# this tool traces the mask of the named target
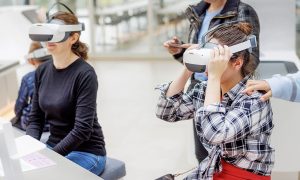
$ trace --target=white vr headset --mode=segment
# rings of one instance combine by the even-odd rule
[[[30,39],[34,41],[45,42],[62,42],[66,40],[70,35],[71,32],[77,32],[84,31],[84,24],[66,25],[65,25],[63,21],[57,19],[53,19],[48,23],[37,23],[32,25],[29,30],[29,35]]]
[[[25,56],[25,59],[29,60],[30,59],[37,59],[41,61],[45,61],[51,59],[52,57],[48,52],[46,48],[42,48],[35,50],[31,53],[29,53],[29,54]]]
[[[211,51],[212,51],[214,47],[218,46],[219,45],[212,43],[208,42],[202,47],[201,47],[185,51],[183,55],[183,61],[185,65],[190,71],[195,72],[204,72],[206,68],[206,66],[211,59]],[[229,47],[230,50],[232,54],[239,52],[243,50],[248,49],[251,51],[252,48],[257,47],[257,43],[255,35],[251,35],[247,40],[243,42]]]

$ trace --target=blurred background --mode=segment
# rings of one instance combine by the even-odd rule
[[[82,39],[89,44],[91,53],[96,56],[115,56],[122,55],[125,51],[127,57],[139,55],[143,55],[162,56],[167,54],[162,45],[162,43],[175,35],[184,41],[187,39],[189,22],[185,19],[184,11],[189,5],[200,2],[196,0],[89,0],[59,0],[67,5],[76,13],[80,20],[86,24],[87,29],[86,33],[83,33]],[[37,13],[41,19],[45,18],[44,14],[51,5],[57,1],[53,0],[0,0],[0,6],[9,6],[34,5],[35,12],[28,13],[28,17],[31,22],[35,22],[38,20],[30,13]],[[300,52],[299,34],[300,30],[300,0],[296,0],[296,5],[295,7],[296,11],[297,53]],[[52,10],[56,11],[57,7]]]
[[[60,0],[67,5],[78,15],[80,21],[85,23],[86,31],[81,34],[81,41],[88,43],[90,50],[90,62],[94,67],[97,73],[99,82],[99,89],[97,102],[99,120],[104,132],[108,156],[125,161],[127,173],[125,179],[129,180],[154,179],[168,173],[176,173],[185,171],[195,166],[196,162],[194,155],[192,121],[186,121],[172,124],[164,122],[156,118],[154,113],[158,95],[153,89],[157,84],[172,81],[182,69],[182,65],[172,59],[163,46],[163,42],[176,35],[183,41],[187,40],[189,25],[188,21],[185,17],[184,12],[188,5],[200,2],[200,0]],[[0,116],[8,120],[14,116],[13,108],[22,76],[31,69],[24,59],[29,47],[28,29],[31,24],[45,20],[45,12],[56,0],[0,0],[0,62]],[[284,74],[297,72],[300,66],[298,56],[300,52],[300,0],[243,0],[257,9],[261,24],[261,61],[258,71],[259,78],[267,78],[275,74]],[[300,133],[299,129],[300,125],[298,114],[300,108],[300,104],[288,102],[276,99],[272,99],[275,127],[272,139],[272,143],[276,150],[276,161],[272,178],[276,180],[299,180],[300,162],[300,145],[299,141]],[[54,7],[53,12],[58,11]]]
[[[98,56],[105,55],[119,55],[125,52],[127,56],[142,54],[154,54],[158,55],[165,52],[162,46],[162,43],[176,34],[184,40],[187,35],[188,26],[187,21],[183,21],[184,17],[184,9],[190,4],[197,3],[197,0],[153,0],[155,1],[142,0],[65,0],[60,1],[66,4],[77,14],[81,21],[86,24],[88,35],[90,37],[81,37],[89,43],[92,53]],[[22,5],[26,4],[31,5],[36,5],[40,12],[45,12],[47,8],[56,1],[38,0],[28,0],[24,1],[18,0],[0,0],[0,6],[15,5]],[[91,30],[89,27],[95,27]]]

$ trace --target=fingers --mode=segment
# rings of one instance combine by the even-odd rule
[[[175,42],[173,43],[177,43],[181,41],[177,38],[179,37],[173,36],[172,40]]]
[[[220,56],[224,56],[225,55],[225,51],[223,47],[220,45],[218,45],[219,52]]]
[[[165,48],[169,48],[170,47],[168,42],[170,41],[167,41],[163,43],[163,45]]]
[[[186,48],[187,49],[191,47],[196,47],[192,44],[183,44],[179,47],[184,48]],[[197,46],[198,48],[198,43]]]
[[[271,90],[269,91],[260,98],[260,100],[264,102],[268,100],[272,97],[272,91]]]
[[[214,47],[214,59],[215,59],[219,58],[220,52],[219,54],[219,49],[216,47]]]
[[[253,93],[256,89],[255,85],[253,85],[246,88],[246,89],[241,92],[248,95],[252,95]]]
[[[229,60],[231,58],[232,54],[228,46],[226,45],[224,45],[224,49],[225,53],[224,54],[225,58]]]
[[[213,51],[215,61],[216,60],[220,60],[229,61],[230,57],[231,57],[231,53],[229,48],[228,46],[224,46],[224,47],[220,45],[219,46],[214,48]]]
[[[263,91],[267,92],[260,98],[262,101],[267,101],[272,96],[272,92],[268,83],[266,82],[268,81],[262,80],[250,80],[247,82],[246,89],[241,92],[244,93],[248,95],[252,95],[254,92],[255,91]]]

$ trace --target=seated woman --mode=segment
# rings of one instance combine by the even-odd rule
[[[263,102],[260,100],[261,94],[256,92],[249,96],[240,92],[245,89],[247,80],[251,78],[255,70],[255,63],[248,50],[241,51],[232,55],[228,47],[242,42],[246,41],[252,30],[250,24],[241,22],[233,24],[225,24],[212,31],[207,34],[209,43],[219,44],[213,50],[211,55],[212,59],[208,63],[206,72],[208,76],[208,81],[199,83],[188,93],[183,93],[184,87],[192,73],[185,68],[178,78],[169,84],[163,85],[159,88],[162,92],[157,107],[157,117],[164,120],[172,122],[194,118],[197,132],[199,138],[209,153],[208,157],[201,162],[196,170],[185,179],[207,179],[222,180],[249,179],[253,180],[266,179],[270,179],[271,171],[274,164],[274,149],[270,147],[270,138],[273,127],[271,106],[269,101]]]
[[[49,61],[43,64],[37,69],[35,79],[35,92],[33,98],[33,102],[26,133],[39,140],[45,121],[48,121],[50,125],[50,136],[46,144],[54,151],[64,156],[75,163],[97,175],[102,173],[104,169],[106,161],[106,154],[104,138],[97,116],[97,107],[96,103],[98,87],[98,82],[96,73],[94,69],[90,64],[86,62],[88,49],[86,45],[79,40],[80,36],[80,31],[73,31],[65,35],[64,39],[58,42],[45,42],[49,53],[53,56],[53,61]],[[74,14],[66,12],[58,12],[51,16],[49,23],[54,23],[66,25],[74,25],[79,24],[77,17]]]

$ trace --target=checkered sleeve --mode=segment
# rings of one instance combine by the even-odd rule
[[[195,107],[194,109],[193,98],[192,99],[194,90],[189,91],[186,93],[181,92],[171,97],[166,97],[166,93],[171,83],[167,83],[169,84],[164,84],[157,87],[156,89],[160,90],[161,94],[158,101],[156,112],[156,116],[161,119],[164,120],[171,122],[175,122],[177,121],[190,119],[194,117]]]
[[[196,126],[201,126],[203,130],[203,135],[206,140],[211,144],[216,144],[227,143],[235,141],[240,139],[248,135],[251,131],[255,131],[255,128],[261,128],[261,126],[257,125],[259,120],[264,119],[270,109],[267,108],[265,103],[257,99],[250,98],[245,100],[244,100],[237,104],[235,106],[233,109],[227,111],[223,105],[218,103],[199,108],[196,113]]]

